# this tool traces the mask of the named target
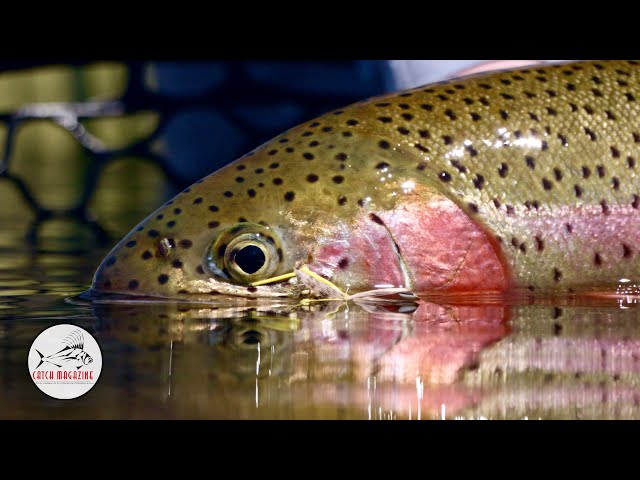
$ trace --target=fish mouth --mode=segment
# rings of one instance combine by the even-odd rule
[[[295,276],[284,282],[256,286],[250,285],[238,285],[223,283],[212,279],[191,281],[187,288],[174,292],[145,292],[109,291],[93,286],[79,295],[69,300],[73,302],[83,303],[138,302],[158,302],[221,303],[255,299],[276,299],[297,298],[303,295],[306,288]]]

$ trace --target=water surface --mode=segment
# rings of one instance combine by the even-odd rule
[[[0,418],[199,419],[315,419],[640,418],[640,331],[635,303],[590,305],[548,301],[535,305],[453,305],[422,300],[414,313],[399,313],[397,308],[330,302],[307,307],[291,302],[241,306],[176,303],[90,303],[66,300],[84,291],[107,247],[96,248],[90,234],[81,235],[81,226],[63,223],[38,242],[26,243],[19,232],[10,236],[11,225],[5,224],[0,263]],[[27,354],[32,342],[42,330],[59,323],[74,323],[93,333],[103,352],[103,369],[95,388],[76,400],[63,401],[49,398],[34,385],[27,369]]]

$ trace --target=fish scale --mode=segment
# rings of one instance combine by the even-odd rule
[[[515,286],[544,291],[612,290],[620,278],[640,277],[637,162],[640,158],[639,87],[640,64],[633,61],[596,61],[482,74],[379,97],[325,115],[293,129],[190,187],[151,215],[120,242],[97,271],[93,289],[175,296],[181,293],[221,291],[202,258],[209,244],[238,221],[267,225],[281,240],[283,257],[277,273],[286,273],[301,265],[328,238],[343,245],[352,243],[353,231],[362,231],[362,212],[397,212],[411,195],[424,191],[439,193],[457,205],[479,226],[497,251]],[[158,253],[158,240],[165,238],[177,245],[165,256]],[[360,270],[346,277],[355,283]],[[165,283],[156,281],[158,274],[167,276]],[[396,232],[388,232],[398,247]],[[247,292],[239,286],[230,293]],[[421,271],[412,272],[415,283]]]

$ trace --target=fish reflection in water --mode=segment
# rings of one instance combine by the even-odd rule
[[[496,306],[458,307],[421,303],[413,313],[397,313],[392,310],[409,310],[405,307],[366,305],[328,302],[302,308],[284,304],[263,307],[205,308],[201,305],[160,304],[140,306],[132,304],[94,304],[93,308],[100,321],[99,330],[125,343],[153,351],[158,355],[158,373],[164,378],[159,394],[172,404],[176,414],[202,418],[424,418],[439,416],[442,403],[453,409],[469,408],[477,399],[477,389],[456,384],[465,369],[476,364],[479,351],[509,334],[505,308]]]
[[[592,305],[450,305],[421,301],[414,313],[399,313],[380,306],[327,302],[305,307],[282,304],[228,308],[170,303],[146,305],[108,303],[93,305],[102,334],[139,349],[139,356],[128,366],[136,371],[151,369],[158,379],[155,398],[166,404],[173,418],[348,418],[359,419],[520,418],[640,418],[639,403],[640,338],[636,332],[637,312],[634,304],[622,309],[610,304]]]

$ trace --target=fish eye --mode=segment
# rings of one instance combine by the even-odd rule
[[[280,255],[279,243],[273,232],[261,225],[249,223],[240,223],[222,232],[209,248],[207,254],[207,264],[211,272],[226,279],[230,278],[239,282],[246,284],[273,276],[280,264]]]

